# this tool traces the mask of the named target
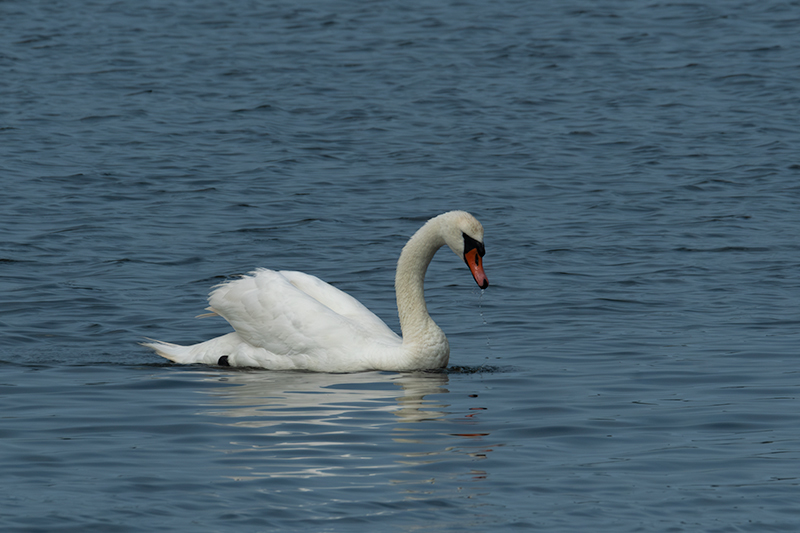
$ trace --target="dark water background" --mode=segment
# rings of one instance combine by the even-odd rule
[[[800,526],[799,222],[800,202],[800,3],[779,1],[679,3],[626,1],[486,2],[0,1],[0,525],[5,532],[363,531],[732,532],[797,531]],[[430,311],[450,337],[452,367],[447,373],[324,375],[173,366],[136,344],[144,337],[194,343],[230,331],[223,320],[196,320],[211,285],[258,266],[304,270],[348,291],[397,328],[392,287],[395,261],[406,238],[429,217],[452,208],[472,211],[486,227],[486,270],[492,285],[481,295],[463,265],[447,251],[436,257],[426,284]]]

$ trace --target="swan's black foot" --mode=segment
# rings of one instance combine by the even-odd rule
[[[230,366],[228,359],[229,359],[229,356],[225,355],[219,358],[218,362],[218,366]]]

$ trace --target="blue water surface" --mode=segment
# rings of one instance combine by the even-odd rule
[[[754,532],[797,531],[800,526],[799,220],[800,180],[800,3],[775,1],[687,3],[608,1],[519,2],[187,1],[7,1],[0,3],[0,524],[9,532],[432,531]],[[306,271],[348,291],[398,330],[393,291],[394,264],[406,239],[428,218],[453,208],[470,211],[484,224],[489,289],[479,290],[461,260],[444,250],[433,261],[425,284],[429,310],[451,340],[451,365],[445,372],[314,374],[172,365],[139,345],[145,337],[192,344],[231,331],[222,318],[197,320],[211,286],[258,267]]]

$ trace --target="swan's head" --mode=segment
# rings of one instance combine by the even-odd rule
[[[442,232],[445,242],[456,255],[466,262],[477,284],[483,289],[487,288],[489,283],[482,266],[482,258],[485,253],[483,241],[484,229],[475,217],[465,211],[452,211],[439,216],[442,220]]]

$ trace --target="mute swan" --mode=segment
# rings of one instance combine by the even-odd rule
[[[171,361],[184,364],[195,363],[242,367],[258,367],[274,370],[299,370],[338,373],[374,370],[405,371],[446,367],[449,357],[449,345],[445,335],[428,314],[423,287],[426,270],[436,251],[445,244],[466,262],[477,284],[484,290],[489,285],[482,266],[484,251],[482,225],[470,214],[463,211],[451,211],[432,218],[414,234],[404,247],[397,264],[395,287],[402,339],[379,318],[354,298],[313,276],[299,272],[259,269],[242,278],[226,282],[216,287],[209,296],[210,314],[224,317],[235,331],[199,344],[184,346],[158,341],[143,344]]]

